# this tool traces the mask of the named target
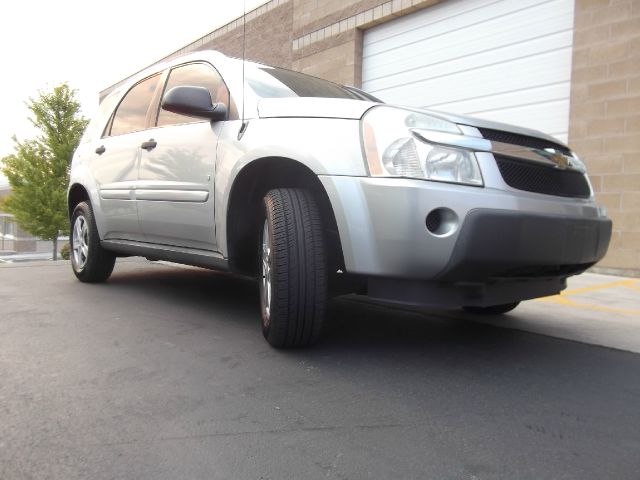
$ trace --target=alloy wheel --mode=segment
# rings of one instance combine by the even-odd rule
[[[78,270],[82,270],[87,262],[89,251],[89,230],[87,221],[83,215],[79,215],[76,219],[74,225],[72,239],[73,256],[75,265]]]
[[[272,263],[271,255],[270,232],[268,220],[265,220],[262,237],[261,263],[262,267],[262,273],[260,293],[261,305],[264,313],[263,318],[264,327],[268,327],[270,322],[270,316],[272,292],[271,261]]]

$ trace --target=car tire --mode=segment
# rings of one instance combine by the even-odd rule
[[[70,255],[73,272],[80,281],[90,283],[102,282],[108,279],[113,270],[115,262],[115,254],[102,248],[91,205],[87,202],[81,202],[75,208],[72,215],[70,238],[71,250]]]
[[[259,246],[259,286],[263,335],[270,345],[277,348],[305,347],[314,344],[320,337],[327,309],[328,277],[324,236],[320,211],[315,200],[309,191],[295,188],[283,188],[269,191],[263,199],[264,216]]]
[[[464,310],[471,313],[479,315],[498,315],[507,313],[511,311],[517,307],[520,302],[514,302],[510,303],[488,306],[486,307],[468,306],[463,307]]]

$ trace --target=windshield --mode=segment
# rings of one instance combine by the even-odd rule
[[[248,68],[246,72],[246,82],[260,98],[305,97],[338,98],[361,100],[380,101],[371,96],[353,87],[347,87],[315,77],[289,70],[261,65],[257,65],[253,68]]]

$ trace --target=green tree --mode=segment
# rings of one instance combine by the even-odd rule
[[[80,103],[75,99],[76,91],[65,84],[56,87],[50,92],[40,92],[35,100],[31,98],[25,103],[33,115],[29,119],[40,133],[36,138],[21,142],[14,137],[14,153],[3,158],[1,162],[3,172],[8,179],[12,192],[2,203],[2,208],[13,215],[18,223],[28,232],[40,238],[52,241],[54,249],[53,260],[57,259],[57,238],[60,231],[67,230],[68,224],[66,193],[71,158],[79,142],[87,123],[86,119],[80,115]]]

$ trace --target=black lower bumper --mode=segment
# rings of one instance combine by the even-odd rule
[[[451,258],[447,265],[435,278],[435,282],[485,282],[492,279],[522,278],[565,277],[584,271],[602,258],[606,253],[611,236],[612,224],[608,218],[589,219],[517,212],[476,209],[468,214],[461,229]]]
[[[477,209],[468,214],[458,237],[453,254],[445,268],[434,278],[422,281],[373,277],[368,279],[367,294],[371,297],[390,302],[407,304],[427,304],[445,306],[486,306],[502,304],[556,294],[565,288],[567,276],[582,272],[601,259],[606,253],[611,235],[612,223],[607,219],[581,219],[518,212]]]

